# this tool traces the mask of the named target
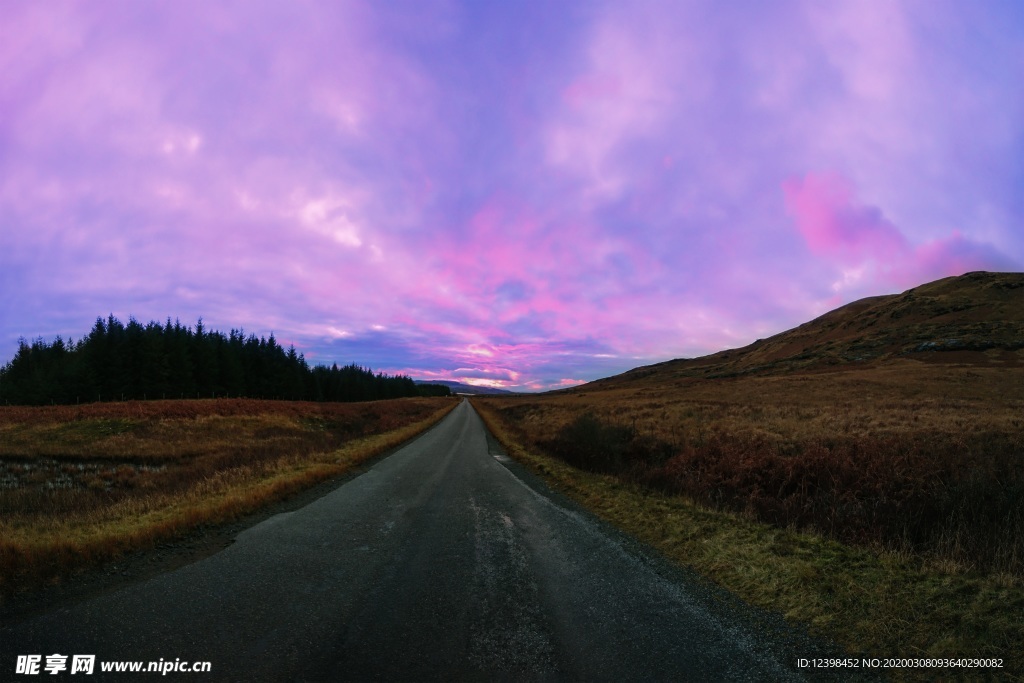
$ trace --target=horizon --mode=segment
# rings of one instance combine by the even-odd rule
[[[169,317],[223,332],[236,329],[294,346],[311,365],[354,364],[388,374],[529,392],[571,387],[645,365],[737,348],[796,326],[844,304],[976,270],[1024,270],[1023,152],[1024,7],[1011,2],[976,4],[897,2],[735,4],[655,2],[490,5],[464,2],[413,3],[207,4],[191,0],[167,6],[10,3],[0,33],[0,364],[13,357],[19,339],[82,338],[98,316],[161,322]]]

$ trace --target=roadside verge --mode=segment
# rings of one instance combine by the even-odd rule
[[[732,514],[703,508],[683,498],[663,495],[611,477],[578,470],[525,444],[529,441],[484,401],[474,400],[473,405],[488,429],[512,457],[545,479],[551,486],[605,520],[651,546],[673,562],[693,569],[751,604],[783,614],[790,623],[807,625],[810,632],[841,644],[855,657],[903,660],[938,658],[1001,659],[1002,669],[894,667],[883,672],[897,680],[974,679],[1022,680],[1021,646],[1024,641],[1024,588],[1014,578],[944,571],[917,558],[851,547],[810,534],[776,528]]]
[[[386,431],[348,440],[336,448],[320,451],[272,454],[262,462],[217,470],[181,494],[157,493],[92,514],[22,522],[2,519],[0,550],[0,623],[7,624],[60,605],[91,597],[201,559],[230,544],[237,533],[269,516],[305,505],[365,470],[370,463],[382,459],[437,424],[460,403],[447,400],[441,408],[421,411],[419,419]],[[274,438],[267,424],[259,420],[257,438]],[[321,429],[316,421],[302,417],[303,429]],[[227,440],[234,439],[233,432],[225,432]],[[281,429],[279,420],[270,426]]]

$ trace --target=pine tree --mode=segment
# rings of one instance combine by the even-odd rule
[[[75,343],[58,336],[51,345],[40,338],[30,344],[22,338],[13,359],[0,368],[0,401],[15,404],[34,404],[187,397],[221,395],[325,401],[356,401],[421,395],[421,391],[409,377],[380,374],[354,364],[311,367],[292,344],[285,351],[272,333],[267,340],[232,329],[228,336],[206,329],[200,318],[194,330],[168,318],[164,325],[151,321],[145,327],[131,316],[126,327],[111,314],[105,319],[98,317],[90,333]]]

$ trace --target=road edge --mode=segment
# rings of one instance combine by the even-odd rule
[[[200,561],[217,553],[231,545],[239,534],[277,515],[297,510],[318,500],[365,473],[380,462],[433,431],[459,406],[459,402],[422,430],[404,441],[364,460],[341,473],[226,523],[198,527],[180,538],[159,543],[154,547],[129,552],[116,559],[80,571],[57,584],[31,589],[5,597],[0,604],[0,629],[11,627],[47,613],[65,609],[97,597],[120,590]]]
[[[692,567],[675,561],[657,549],[601,516],[599,511],[590,508],[558,487],[560,482],[546,478],[534,462],[516,457],[522,448],[517,444],[505,444],[495,433],[492,421],[469,400],[470,405],[483,424],[487,438],[489,454],[505,456],[498,461],[525,485],[564,509],[583,517],[613,538],[623,549],[641,560],[645,566],[667,580],[684,583],[693,588],[698,597],[725,617],[742,625],[757,636],[778,659],[797,675],[811,675],[813,680],[836,681],[882,681],[885,677],[865,670],[835,669],[797,669],[796,656],[807,659],[839,659],[853,656],[839,643],[809,632],[806,624],[789,622],[781,612],[751,604]]]

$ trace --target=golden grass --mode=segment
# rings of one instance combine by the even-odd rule
[[[566,415],[578,405],[622,422],[636,421],[641,429],[663,439],[695,438],[710,431],[765,435],[782,444],[841,433],[857,436],[871,436],[929,432],[947,434],[994,430],[1020,435],[1024,429],[1024,369],[965,365],[937,366],[900,358],[869,367],[854,366],[841,371],[706,380],[668,375],[627,382],[628,375],[587,385],[573,392],[543,396],[545,411],[556,407]],[[516,401],[530,403],[524,396]]]
[[[1024,578],[1020,571],[1020,529],[994,529],[989,538],[1006,552],[993,552],[985,565],[954,547],[970,541],[951,532],[946,542],[918,547],[875,537],[841,542],[845,529],[765,523],[764,510],[749,502],[770,499],[777,491],[740,487],[751,481],[767,481],[766,462],[781,466],[818,447],[827,473],[838,471],[834,459],[842,454],[849,472],[863,465],[866,481],[904,480],[931,487],[941,470],[949,474],[961,458],[966,469],[992,469],[994,459],[1016,469],[1017,484],[1024,454],[1024,377],[1020,368],[927,365],[903,359],[843,371],[709,380],[658,374],[639,379],[616,378],[552,395],[474,398],[474,406],[511,455],[527,464],[595,513],[655,547],[675,561],[694,568],[751,603],[775,610],[854,651],[880,656],[993,656],[1005,658],[1008,667],[1000,675],[1018,681],[1024,672]],[[610,439],[621,433],[640,454],[624,450],[623,461],[603,474],[579,454],[581,470],[554,456],[582,415],[590,415]],[[714,471],[725,475],[713,483],[724,492],[730,485],[748,497],[717,501],[692,483],[697,473]],[[675,461],[693,464],[684,454],[704,454],[706,470],[690,468],[672,487],[656,476]],[[864,444],[914,445],[916,457],[902,460],[881,447],[865,457]],[[897,671],[897,677],[933,681],[937,671]],[[932,453],[947,468],[921,469]],[[724,444],[755,446],[735,453],[720,447]],[[937,677],[964,678],[946,670]],[[980,480],[985,486],[1013,484]],[[671,495],[683,489],[697,495]],[[918,468],[902,472],[896,465]]]
[[[75,412],[46,409],[0,409],[0,460],[8,468],[55,461],[71,481],[66,489],[53,489],[21,476],[19,487],[0,489],[0,595],[59,579],[87,566],[188,533],[199,527],[227,522],[337,475],[404,442],[433,425],[458,404],[447,399],[400,399],[360,404],[329,404],[249,401],[165,402],[163,408],[149,404],[108,404]],[[97,469],[79,470],[77,464],[96,465]]]
[[[683,494],[717,508],[750,513],[765,522],[816,530],[848,542],[882,543],[891,549],[930,554],[937,559],[1001,571],[1024,573],[1024,369],[928,365],[908,360],[892,360],[878,365],[842,371],[724,379],[678,379],[667,373],[632,381],[625,375],[560,394],[484,399],[527,438],[526,443],[584,468],[615,473],[660,491]],[[601,442],[574,450],[573,443],[596,427],[606,431],[591,440],[621,441],[618,453],[605,453],[607,462],[590,455],[601,451]]]

